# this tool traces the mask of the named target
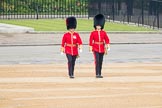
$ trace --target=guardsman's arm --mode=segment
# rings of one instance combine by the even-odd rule
[[[105,44],[106,49],[108,49],[109,51],[110,47],[110,40],[106,32],[105,33],[105,42],[106,46]]]
[[[89,40],[89,51],[92,52],[93,48],[92,49],[93,43],[93,32],[91,32]]]
[[[62,44],[61,45],[60,52],[64,53],[65,49],[64,47],[66,42],[65,43],[66,38],[65,40],[65,34],[62,39]]]

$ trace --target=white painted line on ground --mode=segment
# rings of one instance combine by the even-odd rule
[[[150,86],[145,86],[145,88],[150,88],[161,89],[162,87],[162,86],[158,85],[159,86],[155,85],[148,85]]]
[[[76,88],[72,87],[74,88],[53,88],[39,89],[12,89],[14,88],[8,89],[0,89],[0,92],[44,92],[59,91],[85,91],[100,90],[113,90],[111,89],[115,90],[113,89],[120,90],[129,90],[136,89],[136,87],[97,87],[99,88],[95,87],[90,87],[86,88],[80,87],[74,87]]]
[[[20,77],[16,78],[0,78],[0,83],[40,83],[44,82],[48,83],[52,82],[50,83],[84,83],[101,82],[116,82],[120,83],[133,82],[131,83],[136,82],[162,82],[162,76],[136,76],[132,77],[126,76],[122,76],[120,77],[105,77],[101,79],[93,78],[95,77],[82,77],[78,78],[80,77],[74,79],[70,79],[67,77],[28,77],[24,78]]]
[[[38,97],[24,98],[15,98],[12,100],[19,100],[17,101],[23,100],[27,100],[25,101],[30,100],[46,100],[61,99],[86,99],[97,98],[101,98],[116,97],[121,97],[125,96],[123,97],[132,96],[140,96],[149,95],[158,96],[162,97],[162,93],[129,93],[125,94],[117,94],[103,95],[98,95],[84,96],[57,96],[51,97],[53,96],[49,97]]]

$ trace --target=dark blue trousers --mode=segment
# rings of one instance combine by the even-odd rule
[[[74,55],[75,56],[68,54],[66,54],[66,55],[68,62],[68,72],[69,76],[74,76],[74,70],[76,58],[78,56]]]
[[[94,52],[95,66],[96,75],[101,75],[102,65],[104,53]]]

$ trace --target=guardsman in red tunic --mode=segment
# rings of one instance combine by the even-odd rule
[[[107,50],[110,50],[110,41],[108,36],[106,32],[103,30],[105,22],[105,18],[104,15],[100,14],[99,14],[95,16],[94,19],[94,26],[95,30],[91,32],[89,40],[89,47],[90,45],[89,49],[91,53],[92,51],[94,55],[95,64],[96,78],[103,78],[102,74],[101,76],[102,65],[104,53],[105,55],[107,52]]]
[[[70,78],[74,78],[74,70],[76,58],[79,56],[78,52],[78,48],[81,52],[82,48],[82,41],[78,33],[76,32],[75,31],[77,25],[77,21],[75,17],[68,17],[66,20],[66,24],[68,32],[63,35],[61,47],[61,53],[65,53],[68,61],[68,73]]]

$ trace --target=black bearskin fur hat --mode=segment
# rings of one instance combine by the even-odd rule
[[[75,17],[68,17],[66,20],[67,31],[68,30],[73,28],[74,29],[76,29],[77,23],[77,21]]]
[[[94,27],[96,30],[96,26],[99,26],[97,25],[101,26],[101,29],[105,28],[104,27],[105,22],[105,18],[103,14],[97,14],[94,18]]]

